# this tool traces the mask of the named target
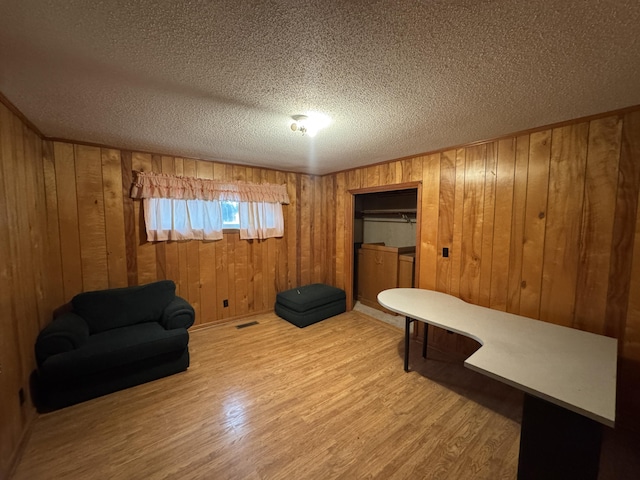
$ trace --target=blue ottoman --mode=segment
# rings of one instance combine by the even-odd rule
[[[299,287],[278,293],[276,297],[275,309],[275,313],[282,318],[299,327],[302,328],[346,311],[346,295],[344,290],[327,285],[318,283]]]

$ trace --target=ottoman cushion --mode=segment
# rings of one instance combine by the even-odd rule
[[[324,284],[316,284],[303,286],[278,293],[276,297],[276,302],[292,311],[303,312],[340,300],[346,300],[346,295],[344,290]]]
[[[338,288],[322,284],[312,284],[281,292],[277,294],[275,306],[275,313],[286,320],[295,325],[302,328],[346,311],[346,296],[344,291]]]

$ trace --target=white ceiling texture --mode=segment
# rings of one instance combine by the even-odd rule
[[[0,0],[0,91],[46,136],[133,149],[308,173],[323,174],[476,141],[565,120],[640,104],[640,2],[636,0],[505,0],[359,1],[337,0],[280,1],[24,0]],[[332,123],[313,138],[290,130],[291,116],[317,110],[331,117]]]

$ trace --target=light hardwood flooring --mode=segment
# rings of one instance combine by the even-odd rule
[[[60,479],[348,479],[365,478],[398,479],[512,479],[516,477],[522,393],[464,368],[460,362],[431,349],[427,363],[420,358],[420,348],[412,348],[412,373],[402,371],[403,331],[357,312],[349,312],[301,330],[272,314],[257,315],[238,322],[190,332],[191,367],[186,372],[44,415],[35,420],[26,448],[13,476],[15,480]],[[260,323],[240,330],[234,326],[251,321]]]

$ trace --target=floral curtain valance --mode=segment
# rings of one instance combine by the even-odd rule
[[[287,192],[286,185],[262,184],[255,184],[243,182],[222,182],[213,180],[179,176],[149,172],[134,172],[134,180],[130,197],[139,199],[146,198],[164,198],[194,200],[209,200],[248,202],[257,202],[289,204],[289,198]]]

